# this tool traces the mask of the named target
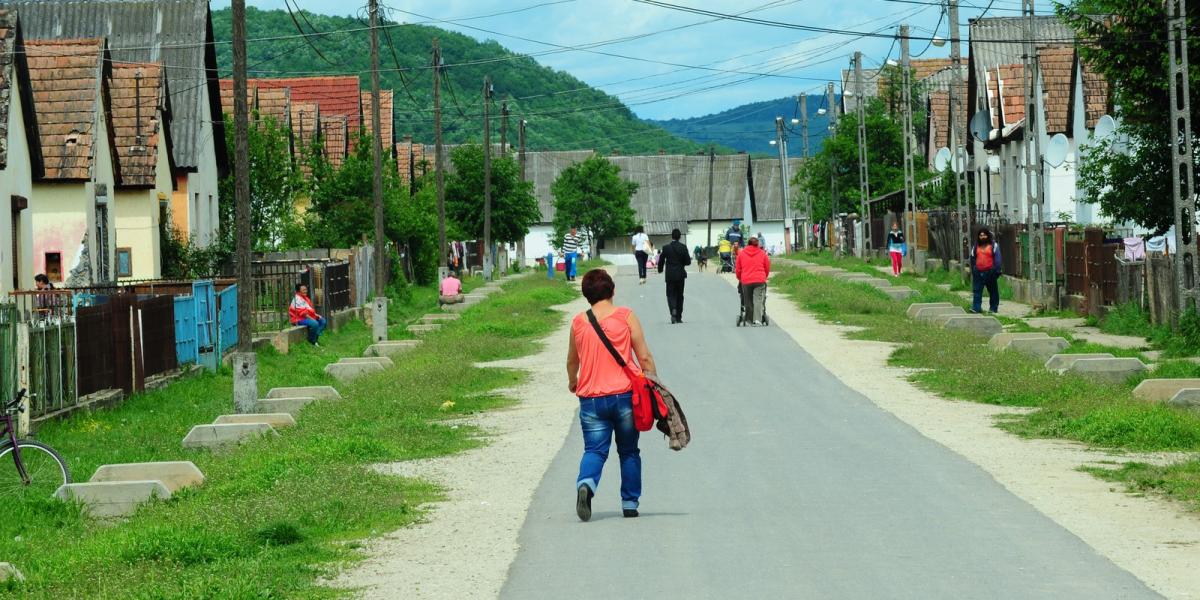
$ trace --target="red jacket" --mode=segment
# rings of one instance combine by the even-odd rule
[[[766,283],[770,272],[770,261],[767,253],[757,246],[751,245],[744,248],[739,254],[735,266],[735,273],[739,283],[746,284]]]
[[[289,320],[294,325],[307,318],[318,320],[320,318],[313,308],[311,301],[306,295],[296,293],[289,307]]]

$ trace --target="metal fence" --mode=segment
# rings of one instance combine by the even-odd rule
[[[326,302],[326,311],[330,313],[352,307],[350,289],[350,264],[346,262],[326,265],[324,269],[324,295]]]
[[[6,403],[12,400],[18,387],[17,376],[17,310],[15,304],[4,299],[0,304],[0,403]]]
[[[74,406],[78,398],[76,383],[76,327],[72,293],[63,289],[11,292],[7,327],[13,340],[15,370],[11,385],[6,385],[6,394],[12,394],[12,387],[26,385],[29,395],[29,416],[33,418]]]
[[[218,353],[223,356],[226,352],[236,346],[238,342],[238,327],[237,296],[238,290],[236,284],[223,290],[217,294],[218,318]]]

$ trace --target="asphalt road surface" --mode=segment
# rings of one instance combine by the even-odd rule
[[[624,519],[620,513],[619,468],[614,444],[587,524],[580,522],[574,512],[575,484],[582,447],[578,419],[538,489],[520,535],[521,548],[501,594],[502,598],[682,598],[920,598],[973,599],[996,598],[1158,598],[1150,589],[1007,490],[974,464],[928,439],[843,384],[777,327],[735,328],[737,301],[734,288],[714,275],[692,274],[687,283],[683,325],[670,325],[661,276],[640,287],[633,276],[617,276],[617,303],[631,305],[641,318],[661,376],[681,399],[694,434],[692,446],[676,454],[656,431],[642,434],[644,479],[640,519]],[[563,402],[572,402],[563,377]]]

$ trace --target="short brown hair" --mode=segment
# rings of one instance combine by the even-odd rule
[[[601,268],[597,268],[589,271],[585,274],[581,282],[581,291],[589,303],[593,305],[604,300],[610,300],[614,297],[615,283],[607,271]]]

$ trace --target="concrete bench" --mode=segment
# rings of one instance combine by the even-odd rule
[[[441,313],[430,313],[432,314],[427,314],[422,317],[423,321],[431,322],[460,320],[461,314]]]
[[[286,398],[306,398],[342,400],[341,396],[339,392],[331,386],[304,386],[300,387],[286,387],[272,388],[265,397],[269,399]]]
[[[1200,409],[1200,387],[1195,388],[1184,388],[1175,393],[1167,402],[1170,406],[1192,410]]]
[[[106,518],[127,516],[135,512],[138,506],[155,499],[170,499],[173,493],[159,480],[144,480],[142,481],[127,481],[74,483],[61,486],[55,493],[55,497],[65,502],[78,502],[84,505],[86,511],[91,517]]]
[[[98,468],[88,482],[93,483],[141,481],[160,481],[171,494],[186,487],[203,485],[205,478],[201,471],[190,461],[167,462],[129,463],[105,465]]]
[[[944,328],[947,322],[952,318],[978,316],[961,310],[960,311],[952,312],[945,312],[934,315],[930,318],[924,320],[938,328]]]
[[[430,323],[426,323],[422,324],[415,324],[407,326],[407,331],[414,334],[421,335],[431,333],[440,328],[440,324]]]
[[[13,564],[6,562],[0,562],[0,584],[10,580],[21,582],[25,580],[23,575]]]
[[[255,406],[255,410],[257,414],[273,414],[284,413],[292,415],[296,415],[307,405],[318,400],[317,398],[309,397],[297,397],[293,398],[277,398],[257,399]]]
[[[902,286],[878,288],[892,299],[898,301],[903,300],[916,295],[915,291],[908,287]]]
[[[1060,373],[1069,368],[1078,360],[1092,358],[1113,358],[1114,356],[1109,353],[1082,353],[1078,354],[1056,354],[1051,356],[1043,366],[1047,370]]]
[[[280,354],[288,354],[291,346],[307,342],[307,328],[302,326],[292,326],[281,330],[257,335],[253,337],[253,342],[260,345],[264,343],[268,343],[276,349]]]
[[[273,427],[265,423],[242,423],[238,424],[211,424],[194,426],[183,440],[182,444],[184,448],[206,448],[213,449],[238,444],[246,440],[269,435],[278,435]]]
[[[989,338],[1002,331],[1003,327],[997,318],[988,316],[967,315],[963,316],[952,316],[948,318],[942,326],[946,330],[962,330],[971,332],[982,337]]]
[[[1019,339],[1045,339],[1050,337],[1046,332],[1021,332],[1019,333],[1000,333],[993,336],[989,341],[989,346],[996,349],[1005,349],[1011,341]]]
[[[1046,337],[1042,338],[1020,338],[1011,340],[1003,349],[1022,353],[1046,360],[1068,348],[1069,344],[1066,339],[1058,337]]]
[[[359,363],[339,362],[326,365],[324,372],[342,382],[348,382],[363,376],[384,371],[384,367],[377,362]]]
[[[833,278],[837,280],[843,280],[861,278],[871,278],[871,275],[865,273],[854,271],[841,271],[833,274]]]
[[[423,340],[398,340],[392,341],[377,342],[368,347],[364,352],[364,357],[379,356],[384,356],[392,358],[417,347]]]
[[[387,357],[345,357],[338,360],[338,362],[342,364],[362,364],[373,363],[378,364],[386,369],[395,367],[394,361]]]
[[[938,302],[934,303],[916,303],[910,304],[906,312],[906,316],[909,318],[915,319],[920,311],[927,308],[956,308],[956,306],[948,302]]]
[[[965,315],[966,311],[959,307],[955,306],[947,307],[929,307],[918,310],[913,318],[919,322],[931,322],[937,317],[943,315]]]
[[[864,277],[860,278],[854,278],[847,281],[854,283],[859,283],[868,285],[877,288],[886,288],[891,286],[891,282],[881,278],[871,277]]]
[[[357,320],[362,320],[363,316],[362,308],[356,307],[354,308],[349,308],[334,312],[326,316],[328,330],[335,331],[342,328],[351,322]]]
[[[1086,358],[1075,361],[1065,372],[1078,374],[1112,383],[1120,383],[1125,381],[1130,377],[1146,371],[1148,367],[1137,358],[1123,357],[1115,358]]]
[[[269,425],[277,430],[282,428],[294,426],[296,422],[293,416],[289,413],[284,412],[282,413],[270,413],[236,414],[220,415],[212,423],[216,425],[229,424],[264,423]]]
[[[1170,399],[1183,389],[1200,388],[1200,379],[1186,378],[1178,378],[1164,379],[1152,378],[1142,381],[1133,391],[1133,396],[1141,400],[1156,402],[1163,402]]]

